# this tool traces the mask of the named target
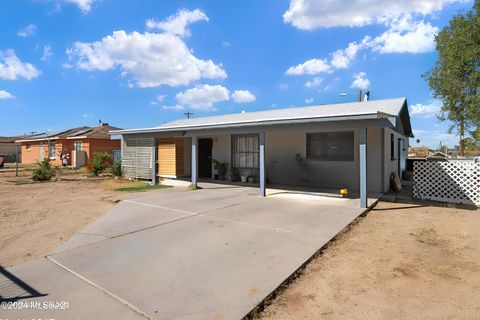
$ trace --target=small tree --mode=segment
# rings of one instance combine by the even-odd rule
[[[37,167],[33,170],[32,177],[33,180],[38,181],[47,181],[51,179],[55,174],[55,169],[51,167],[50,163],[48,158],[46,158],[40,162],[37,163]]]
[[[115,160],[112,166],[112,174],[117,177],[123,176],[122,175],[122,171],[121,160]]]
[[[91,160],[89,167],[88,165],[89,173],[94,176],[98,176],[98,174],[103,172],[106,168],[110,167],[112,163],[112,156],[109,154],[105,152],[100,152],[98,153],[94,153]]]
[[[448,120],[452,122],[449,132],[456,131],[460,137],[460,155],[464,156],[464,142],[465,134],[469,129],[476,130],[480,124],[480,24],[480,0],[476,0],[471,11],[463,15],[455,15],[447,26],[435,37],[436,46],[439,56],[435,66],[424,75],[435,97],[442,100],[443,104],[439,120]]]

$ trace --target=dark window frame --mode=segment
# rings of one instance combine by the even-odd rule
[[[314,161],[324,161],[347,162],[351,162],[355,161],[355,132],[351,130],[346,131],[340,131],[318,132],[311,132],[306,134],[306,159]],[[317,154],[315,155],[311,154],[311,140],[314,135],[336,135],[338,139],[341,134],[345,135],[348,134],[349,154],[347,155],[337,155],[335,158],[335,155],[321,154]],[[325,148],[333,148],[328,146],[328,144],[332,144],[332,141],[328,141],[326,138],[327,146],[322,146]],[[345,147],[341,148],[345,150]],[[330,139],[334,139],[333,137]]]
[[[396,160],[395,151],[395,138],[393,133],[391,133],[390,136],[390,155],[391,161]]]
[[[259,170],[260,147],[259,144],[259,134],[237,134],[231,136],[231,162],[232,166],[238,169],[251,170]],[[257,140],[257,150],[255,151],[246,151],[238,152],[236,149],[238,141],[237,138],[256,138]],[[253,154],[254,158],[256,155],[256,160],[257,166],[247,167],[249,166],[239,166],[236,162],[236,156],[238,153],[245,154],[248,156]]]

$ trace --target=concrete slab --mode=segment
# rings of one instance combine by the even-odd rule
[[[58,254],[52,256],[57,261],[135,305],[155,318],[162,319],[240,319],[254,307],[315,252],[319,245],[319,240],[302,235],[231,221],[219,220],[211,217],[197,216],[165,225]]]
[[[146,319],[128,307],[120,303],[108,295],[44,258],[15,266],[7,271],[39,292],[43,296],[33,297],[24,291],[21,295],[26,298],[16,301],[26,304],[22,309],[9,310],[0,308],[0,319],[108,319]],[[0,296],[5,299],[12,298],[24,290],[1,274],[0,275]],[[42,304],[50,302],[59,303],[59,306],[67,306],[62,302],[68,302],[67,309],[44,309]],[[41,309],[37,308],[33,303],[40,303]]]

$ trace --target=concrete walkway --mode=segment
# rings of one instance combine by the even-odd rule
[[[68,308],[64,310],[0,310],[0,318],[113,319],[241,319],[327,242],[361,213],[358,200],[315,197],[308,199],[297,199],[290,194],[288,198],[279,194],[260,199],[256,188],[204,184],[204,190],[188,191],[181,188],[158,190],[137,195],[123,202],[61,246],[47,258],[18,265],[7,271],[45,296],[17,300],[23,302],[68,301]],[[5,298],[16,294],[27,297],[36,293],[14,293],[21,290],[21,285],[0,281],[0,294]]]

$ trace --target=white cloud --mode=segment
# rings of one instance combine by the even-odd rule
[[[284,83],[279,83],[275,85],[276,89],[277,87],[278,89],[283,91],[288,90],[288,86],[289,88],[288,84]]]
[[[440,113],[442,105],[441,101],[435,100],[428,104],[424,104],[418,103],[414,105],[410,105],[410,114],[412,117],[423,118],[435,117],[436,116]]]
[[[181,105],[178,104],[176,105],[169,106],[165,105],[161,107],[165,110],[169,110],[180,111],[185,109],[185,107]]]
[[[53,57],[53,52],[51,47],[47,45],[45,45],[43,50],[43,54],[41,58],[42,61],[47,61],[52,55]]]
[[[439,30],[438,28],[431,25],[430,23],[422,21],[413,21],[410,16],[406,16],[389,24],[390,28],[384,33],[370,41],[369,46],[375,51],[382,53],[421,53],[433,51],[435,47],[434,39]]]
[[[446,5],[464,0],[404,0],[400,1],[384,0],[364,0],[360,1],[340,0],[291,0],[289,9],[284,13],[283,18],[285,23],[290,23],[295,27],[302,30],[312,30],[318,28],[343,27],[355,27],[385,22],[385,20],[392,19],[409,13],[424,16],[439,11]]]
[[[316,77],[311,80],[308,80],[304,85],[305,87],[310,88],[315,88],[320,86],[323,81],[323,79],[319,77]]]
[[[255,101],[256,99],[255,95],[253,95],[250,91],[246,90],[236,90],[232,93],[231,97],[234,102],[239,103],[249,103]]]
[[[306,100],[305,98],[305,103],[310,104],[314,101],[314,98],[307,98]]]
[[[34,24],[30,24],[25,27],[18,30],[17,31],[17,35],[21,37],[28,37],[34,35],[37,29],[37,26]]]
[[[343,49],[338,49],[332,53],[331,66],[336,69],[345,69],[349,67],[351,63],[356,57],[358,51],[364,48],[370,38],[366,37],[361,43],[353,42],[348,44],[347,48]]]
[[[365,77],[368,75],[364,72],[358,72],[360,73],[355,73],[353,77],[355,79],[354,80],[351,85],[351,88],[364,89],[368,89],[368,88],[370,85],[370,81]]]
[[[159,95],[157,95],[155,96],[155,100],[150,102],[150,105],[156,105],[164,101],[164,100],[166,96],[163,94]]]
[[[227,47],[231,47],[231,43],[227,41],[222,41],[222,46]]]
[[[139,87],[155,87],[163,85],[176,86],[187,85],[191,82],[204,78],[211,79],[218,78],[223,79],[227,77],[226,73],[222,67],[209,60],[203,60],[195,57],[183,41],[178,36],[166,33],[161,34],[153,33],[142,33],[135,32],[127,34],[124,30],[112,32],[113,34],[93,43],[85,43],[77,42],[67,53],[71,59],[78,58],[74,65],[78,68],[90,71],[97,70],[103,71],[112,69],[116,66],[120,66],[121,70],[132,74]]]
[[[313,75],[321,73],[327,73],[332,71],[332,69],[328,63],[326,59],[320,60],[322,59],[310,59],[301,64],[299,64],[296,66],[289,67],[285,74],[288,75],[301,75],[306,74]]]
[[[199,85],[195,87],[179,93],[176,96],[177,101],[182,105],[186,105],[192,109],[207,111],[214,110],[213,105],[218,102],[227,101],[230,99],[229,93],[228,89],[220,85],[212,85],[205,84],[203,85]]]
[[[88,13],[91,9],[93,3],[97,1],[98,0],[63,0],[67,3],[71,3],[75,5],[84,13]]]
[[[192,10],[194,11],[182,10],[178,11],[176,15],[168,17],[165,21],[157,21],[150,19],[146,21],[146,27],[149,29],[156,29],[164,31],[167,33],[174,34],[183,37],[190,36],[190,32],[187,28],[189,24],[200,21],[209,21],[209,19],[204,12],[198,9]]]
[[[10,93],[9,92],[4,90],[0,90],[0,100],[13,99],[16,97],[14,96]]]
[[[29,63],[23,62],[17,57],[13,49],[9,49],[5,51],[0,51],[0,79],[9,80],[16,80],[19,78],[24,78],[30,80],[40,75],[40,71],[33,65]]]

